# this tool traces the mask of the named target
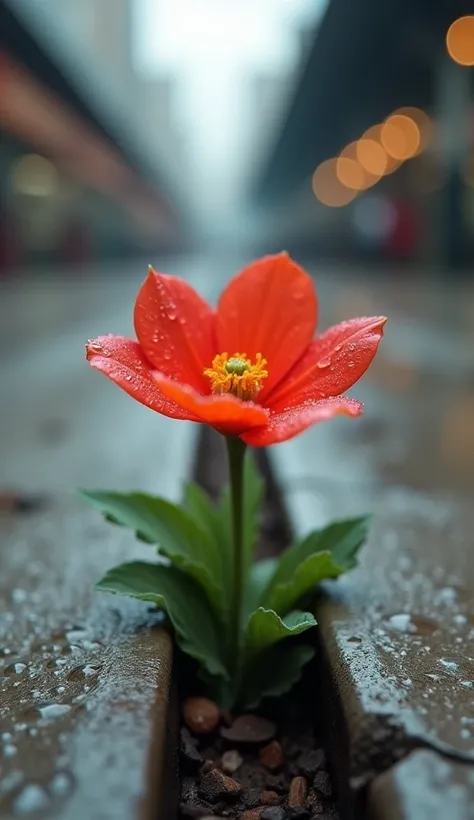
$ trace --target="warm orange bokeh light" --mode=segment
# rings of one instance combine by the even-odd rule
[[[378,182],[382,176],[376,175],[370,172],[359,159],[358,154],[358,141],[355,141],[348,144],[343,150],[340,155],[341,158],[346,158],[356,163],[363,175],[363,183],[359,190],[367,190]]]
[[[394,114],[387,118],[387,120],[383,123],[380,134],[382,144],[387,154],[399,160],[405,160],[415,156],[419,149],[421,140],[419,127],[411,118],[401,114]]]
[[[337,159],[330,159],[320,164],[313,175],[312,184],[313,191],[317,199],[323,204],[329,207],[341,207],[350,203],[357,195],[357,191],[348,188],[339,181],[337,174]]]
[[[382,125],[380,123],[369,128],[362,136],[361,140],[368,140],[380,144],[385,154],[386,164],[384,172],[384,176],[391,174],[399,168],[402,162],[402,159],[396,159],[388,154],[386,152],[382,145],[381,136]]]
[[[336,159],[336,172],[339,182],[347,188],[358,191],[363,190],[366,186],[366,176],[363,168],[356,159],[341,155]]]
[[[387,155],[382,145],[374,139],[363,137],[357,142],[357,157],[364,170],[370,174],[377,181],[385,174],[387,166]]]
[[[420,154],[428,145],[432,136],[432,124],[429,116],[421,109],[416,107],[409,106],[401,108],[394,112],[394,114],[406,116],[416,124],[419,130],[420,140],[418,148],[416,152],[413,156]]]
[[[449,28],[446,37],[446,44],[447,50],[451,58],[457,63],[464,66],[474,66],[474,15],[468,15],[460,18],[454,21]]]

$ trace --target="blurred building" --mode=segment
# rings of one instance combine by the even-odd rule
[[[2,170],[2,205],[0,217],[0,266],[5,268],[39,262],[86,263],[108,257],[175,247],[180,240],[179,221],[184,216],[172,189],[171,176],[160,169],[167,164],[159,152],[147,150],[147,140],[140,141],[135,135],[148,110],[155,108],[146,94],[137,92],[138,81],[131,60],[130,5],[126,0],[64,3],[48,0],[36,5],[25,0],[16,4],[0,3],[1,126],[0,163]],[[155,147],[163,130],[155,120],[141,126],[147,133],[155,129]]]

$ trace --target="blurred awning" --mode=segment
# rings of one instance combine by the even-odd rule
[[[148,168],[145,160],[135,155],[132,146],[122,144],[120,138],[102,117],[93,111],[52,58],[42,47],[25,25],[6,3],[0,0],[0,127],[47,155],[86,185],[97,190],[123,206],[143,234],[158,237],[176,238],[179,233],[181,217],[174,198],[161,179]]]
[[[254,187],[254,197],[257,202],[268,204],[277,203],[303,185],[311,176],[316,166],[396,109],[403,106],[416,106],[426,110],[432,107],[436,95],[438,70],[445,50],[445,34],[451,22],[461,15],[472,13],[472,0],[345,0],[332,0],[317,30],[312,48],[304,65],[287,113]]]

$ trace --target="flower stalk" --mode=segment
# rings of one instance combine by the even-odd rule
[[[228,646],[229,650],[229,668],[233,677],[237,677],[240,666],[242,614],[245,579],[245,563],[243,536],[244,488],[244,465],[246,450],[246,444],[237,437],[226,437],[228,457],[231,501],[231,512],[232,578],[230,629]]]

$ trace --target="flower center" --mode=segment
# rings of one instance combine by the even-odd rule
[[[268,376],[268,372],[265,368],[267,361],[258,352],[254,365],[244,353],[236,353],[230,358],[226,352],[215,356],[212,363],[212,367],[204,370],[204,374],[210,379],[212,393],[217,394],[230,393],[245,401],[255,401],[262,386],[263,380]]]

